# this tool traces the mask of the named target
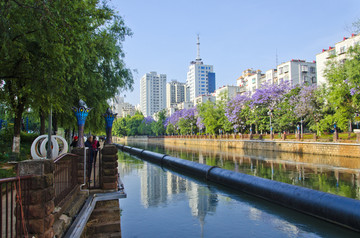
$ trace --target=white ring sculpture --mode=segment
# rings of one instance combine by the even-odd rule
[[[31,155],[33,159],[45,159],[47,154],[46,148],[46,144],[48,141],[48,135],[41,135],[36,138],[33,142],[31,148]],[[60,136],[53,135],[51,136],[52,152],[52,159],[56,158],[60,155],[66,153],[68,150],[68,144],[64,138]],[[59,153],[59,145],[57,139],[63,142],[63,147],[61,151]]]

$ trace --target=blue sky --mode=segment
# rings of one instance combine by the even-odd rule
[[[132,29],[134,36],[126,38],[123,44],[127,67],[134,70],[134,92],[121,92],[126,96],[125,101],[135,104],[140,103],[140,79],[147,72],[154,71],[167,74],[168,81],[175,79],[185,83],[189,62],[196,58],[196,36],[200,34],[200,52],[204,63],[214,65],[217,88],[223,85],[235,85],[237,79],[246,68],[266,70],[276,67],[276,51],[278,56],[278,64],[292,59],[315,60],[316,54],[342,40],[344,36],[349,36],[351,32],[350,28],[352,23],[360,18],[360,0],[285,0],[194,0],[114,0],[109,2],[124,19],[126,25]]]

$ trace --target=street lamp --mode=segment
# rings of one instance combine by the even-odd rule
[[[272,133],[272,120],[271,122],[272,118],[272,112],[270,109],[267,114],[269,115],[270,121],[270,136]]]
[[[303,120],[302,118],[300,122],[301,124],[301,140],[303,137]]]

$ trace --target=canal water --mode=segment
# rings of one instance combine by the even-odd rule
[[[360,200],[360,158],[353,158],[345,157],[289,153],[258,150],[244,150],[233,148],[227,148],[220,151],[218,148],[206,147],[175,146],[145,143],[131,143],[130,146],[141,148],[176,157],[226,169],[247,174],[313,189],[338,195]]]
[[[122,237],[129,237],[360,237],[358,233],[282,207],[257,198],[230,190],[221,186],[194,179],[141,160],[125,153],[119,152],[119,173],[124,184],[128,197],[120,200]]]

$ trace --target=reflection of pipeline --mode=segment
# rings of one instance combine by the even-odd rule
[[[185,160],[145,150],[127,146],[117,145],[122,151],[127,152],[140,158],[163,166],[179,172],[183,172],[196,177],[203,178],[208,180],[234,189],[238,191],[244,192],[296,210],[349,228],[360,232],[360,201],[353,199],[327,193],[302,187],[292,185],[253,176],[216,167]]]

